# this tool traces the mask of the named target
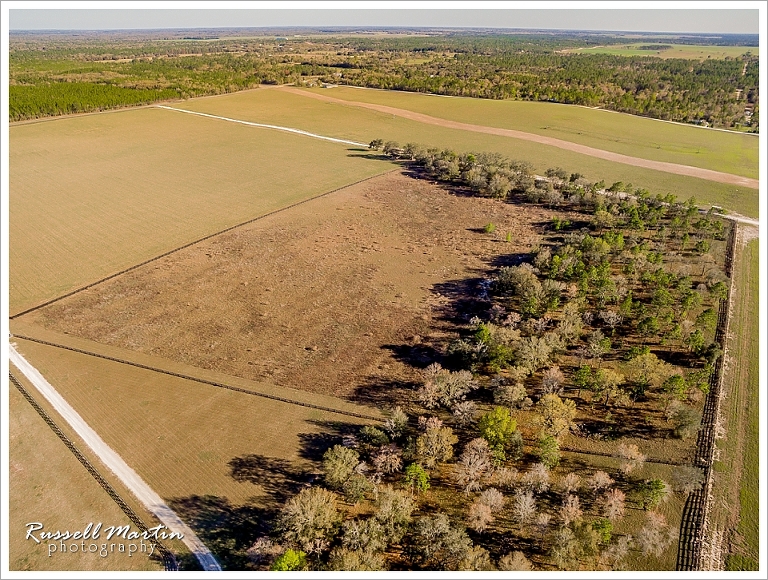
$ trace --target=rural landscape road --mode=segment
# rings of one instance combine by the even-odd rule
[[[222,571],[220,566],[213,555],[192,530],[167,506],[159,495],[149,487],[147,483],[114,451],[100,437],[53,387],[11,344],[9,348],[11,361],[69,424],[102,461],[142,503],[154,515],[173,532],[183,534],[182,540],[206,571]]]
[[[691,166],[639,158],[599,149],[559,139],[516,130],[465,123],[434,117],[424,114],[383,105],[346,100],[318,94],[287,86],[282,86],[277,89],[328,102],[370,109],[424,123],[442,127],[515,138],[539,143],[609,161],[696,178],[754,189],[758,189],[759,180],[722,172]]]

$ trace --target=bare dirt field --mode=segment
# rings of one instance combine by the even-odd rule
[[[415,367],[429,365],[443,336],[442,306],[450,302],[452,293],[469,293],[498,257],[529,251],[536,238],[533,223],[550,220],[549,211],[450,194],[437,186],[398,173],[382,176],[209,240],[23,317],[25,321],[69,334],[253,380],[266,380],[284,386],[345,397],[371,403],[395,396],[389,387],[415,379]],[[491,221],[498,229],[491,235],[481,229]],[[511,232],[511,243],[505,243],[506,232]]]

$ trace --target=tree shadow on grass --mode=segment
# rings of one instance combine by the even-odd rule
[[[249,454],[233,458],[229,462],[230,476],[238,482],[248,482],[261,487],[269,496],[269,502],[280,506],[289,498],[296,494],[308,481],[310,474],[307,470],[295,465],[288,460],[255,454]]]
[[[403,406],[413,399],[413,393],[418,388],[418,384],[412,381],[397,380],[379,376],[370,377],[363,383],[357,386],[349,399],[357,403],[382,409],[393,408],[397,406]],[[411,364],[410,353],[404,352],[403,356],[408,360],[407,364]],[[406,349],[407,345],[391,346],[395,349]],[[396,358],[401,360],[396,352]],[[389,344],[383,348],[390,348]],[[433,362],[440,359],[432,359]]]
[[[186,497],[172,499],[167,503],[179,516],[186,523],[195,531],[206,546],[213,552],[224,570],[244,570],[253,569],[245,553],[257,538],[268,534],[277,512],[275,509],[251,505],[236,506],[230,503],[228,499],[211,495],[200,496],[195,495]],[[181,565],[184,570],[192,569],[196,564],[191,556],[182,560]]]
[[[345,435],[356,435],[359,431],[362,425],[358,423],[351,423],[340,421],[316,420],[309,419],[308,422],[321,428],[320,432],[303,433],[299,434],[300,445],[299,456],[305,459],[319,463],[322,461],[324,453],[334,445],[341,444]],[[312,474],[308,474],[309,479]]]

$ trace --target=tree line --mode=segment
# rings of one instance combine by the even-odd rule
[[[580,35],[513,35],[447,34],[443,36],[293,38],[277,40],[273,38],[221,39],[204,42],[174,39],[166,41],[129,39],[74,41],[46,37],[13,39],[9,55],[11,87],[93,82],[138,90],[149,85],[155,90],[175,90],[182,98],[236,91],[266,83],[299,83],[320,81],[370,87],[483,98],[531,100],[597,106],[643,116],[723,127],[743,126],[757,133],[760,114],[745,117],[745,105],[757,108],[759,67],[757,56],[748,55],[738,58],[695,60],[564,53],[561,49],[627,41],[620,37]],[[36,91],[10,91],[12,109],[25,116],[27,111],[59,110],[44,101],[56,98],[55,88]],[[120,105],[135,104],[127,92]],[[162,95],[145,92],[144,98],[163,99]],[[104,107],[112,107],[113,97],[104,100]],[[708,39],[700,42],[719,42],[723,39]],[[23,105],[14,103],[23,97]]]

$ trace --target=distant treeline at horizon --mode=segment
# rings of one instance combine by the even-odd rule
[[[57,33],[13,33],[10,46],[10,121],[43,116],[103,109],[164,100],[233,92],[266,84],[321,82],[459,96],[556,102],[598,107],[660,119],[758,131],[759,61],[756,54],[699,60],[601,54],[566,54],[563,49],[637,42],[661,41],[722,46],[723,40],[756,42],[756,35],[612,35],[595,33],[560,33],[492,34],[466,31],[422,36],[403,34],[324,37],[282,37],[262,36],[197,39],[174,38],[167,31],[110,31],[88,35]],[[200,36],[217,29],[188,29],[177,33]]]

